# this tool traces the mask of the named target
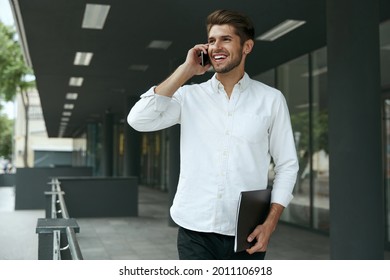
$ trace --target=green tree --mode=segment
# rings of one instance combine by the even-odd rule
[[[0,115],[0,157],[5,157],[3,158],[11,159],[12,151],[12,147],[13,127],[13,120],[7,119],[9,118],[4,115]]]
[[[328,113],[325,109],[317,112],[313,112],[312,135],[313,139],[313,153],[320,150],[324,150],[328,153]],[[301,133],[300,138],[298,150],[303,149],[309,149],[309,113],[307,110],[295,114],[291,114],[291,119],[293,130]]]
[[[20,45],[16,38],[16,33],[12,27],[7,26],[0,22],[0,100],[10,101],[13,100],[17,93],[21,93],[26,117],[26,122],[25,132],[26,130],[24,161],[25,166],[28,166],[27,159],[28,128],[28,108],[29,110],[28,90],[35,87],[35,82],[30,82],[26,80],[26,75],[32,74],[32,70],[26,65]],[[0,134],[3,133],[0,129]],[[3,142],[0,142],[1,146]]]

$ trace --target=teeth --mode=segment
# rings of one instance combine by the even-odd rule
[[[217,60],[218,59],[222,59],[226,57],[227,56],[221,55],[217,55],[213,57]]]

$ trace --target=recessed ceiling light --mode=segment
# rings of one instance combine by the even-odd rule
[[[76,100],[78,97],[78,93],[67,93],[66,95],[66,99],[71,100]]]
[[[63,122],[69,122],[70,118],[68,117],[62,117],[61,120]]]
[[[70,117],[72,114],[73,113],[69,111],[65,111],[61,114],[66,117]]]
[[[148,69],[149,65],[139,64],[132,64],[134,65],[130,65],[129,70],[136,71],[146,71]]]
[[[110,5],[88,4],[86,4],[85,12],[84,15],[82,23],[82,28],[91,29],[103,29],[108,13],[110,9]]]
[[[162,40],[152,40],[147,47],[148,48],[157,49],[161,49],[165,50],[169,48],[169,47],[172,43],[172,41]]]
[[[306,21],[294,20],[288,19],[266,32],[256,38],[256,40],[267,41],[273,41],[282,36],[293,30],[306,23]]]
[[[82,86],[84,78],[82,77],[71,77],[69,81],[69,86],[75,86],[79,87]]]
[[[74,108],[74,104],[69,103],[65,103],[67,104],[64,104],[64,109],[69,110],[75,109]]]
[[[74,63],[74,65],[79,65],[88,66],[90,63],[93,56],[93,53],[91,52],[77,52],[75,56]]]

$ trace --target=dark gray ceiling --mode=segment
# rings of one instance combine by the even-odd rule
[[[124,119],[128,111],[126,96],[138,96],[152,85],[161,81],[177,66],[183,61],[188,49],[198,43],[207,41],[204,22],[207,15],[216,9],[232,9],[244,12],[252,18],[258,35],[286,19],[306,20],[306,24],[274,42],[256,42],[254,50],[247,62],[247,72],[251,75],[255,75],[307,52],[326,45],[326,0],[247,0],[243,1],[225,0],[200,0],[196,1],[174,0],[143,0],[139,1],[121,0],[95,0],[91,2],[76,0],[13,0],[13,5],[18,4],[21,18],[17,19],[19,25],[24,28],[25,41],[35,74],[47,129],[49,137],[58,137],[66,92],[76,92],[80,94],[63,137],[76,137],[83,130],[88,122],[100,122],[107,109]],[[86,3],[103,4],[112,5],[103,30],[82,29],[81,25]],[[74,66],[73,62],[76,51],[94,52],[90,66]],[[169,40],[174,43],[166,50],[158,50],[146,48],[152,40]],[[67,84],[71,76],[84,76],[84,82],[81,88],[71,87]],[[132,64],[149,64],[147,71],[136,71],[129,69]],[[206,77],[196,77],[197,81]]]

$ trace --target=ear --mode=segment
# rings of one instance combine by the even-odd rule
[[[243,51],[245,54],[249,54],[252,50],[254,45],[254,41],[252,39],[248,39],[248,40],[244,42]]]

